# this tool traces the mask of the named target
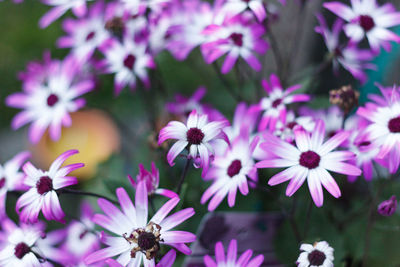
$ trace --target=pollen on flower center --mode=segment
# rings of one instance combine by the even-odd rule
[[[367,32],[371,30],[371,29],[375,27],[375,23],[372,17],[368,15],[360,15],[358,19],[359,25]]]
[[[0,189],[1,189],[5,186],[6,180],[5,176],[4,178],[3,176],[0,180]]]
[[[229,37],[233,42],[235,45],[240,47],[243,46],[243,34],[239,33],[232,33]]]
[[[236,160],[232,161],[232,162],[228,168],[227,173],[230,177],[232,177],[238,174],[240,171],[242,167],[242,165],[240,160]]]
[[[148,260],[154,259],[156,255],[160,248],[159,242],[162,241],[160,237],[161,236],[160,232],[161,226],[152,222],[150,222],[145,229],[139,228],[135,230],[128,236],[125,234],[122,236],[130,243],[138,244],[131,251],[131,258],[135,258],[137,252],[141,252],[145,254]]]
[[[157,242],[156,239],[156,238],[153,233],[149,232],[141,232],[143,233],[139,234],[138,240],[138,244],[141,249],[146,250],[150,249],[155,246]]]
[[[30,248],[26,243],[22,242],[21,242],[17,244],[14,249],[14,254],[18,259],[22,259],[26,254],[30,252],[31,249]]]
[[[50,94],[47,99],[47,104],[49,107],[53,107],[59,100],[59,97],[55,94]]]
[[[326,258],[325,254],[322,252],[318,250],[314,250],[308,255],[308,259],[311,266],[319,266],[323,264]]]
[[[306,151],[308,152],[304,152],[300,155],[300,159],[299,161],[300,165],[301,165],[309,169],[313,169],[319,166],[320,160],[321,159],[319,155],[316,153],[312,151]]]
[[[128,68],[129,69],[133,69],[136,59],[136,57],[134,55],[130,54],[126,56],[123,62],[124,66]]]
[[[272,106],[273,108],[277,108],[282,102],[282,99],[279,98],[277,99],[272,102]]]
[[[42,195],[52,190],[53,190],[53,185],[52,180],[50,177],[46,176],[42,176],[36,184],[37,192]]]
[[[88,41],[92,40],[95,36],[95,32],[93,31],[91,31],[86,37],[86,41]]]
[[[201,130],[195,127],[194,128],[190,128],[187,132],[187,141],[191,144],[200,145],[205,135],[204,134]]]
[[[391,119],[388,124],[388,129],[389,127],[390,132],[395,133],[400,133],[400,115],[399,117]]]

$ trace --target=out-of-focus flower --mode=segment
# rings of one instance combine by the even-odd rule
[[[229,140],[223,130],[229,123],[225,120],[221,121],[208,121],[208,116],[204,114],[198,114],[194,109],[188,117],[186,125],[181,122],[175,121],[170,122],[160,131],[158,143],[159,145],[169,139],[177,139],[178,141],[172,146],[167,155],[168,162],[172,167],[174,164],[174,160],[186,147],[189,153],[188,157],[195,160],[200,158],[200,163],[197,167],[203,168],[202,177],[206,174],[209,166],[210,160],[214,155],[211,143],[216,140],[222,139],[229,143]]]
[[[6,202],[7,192],[17,190],[24,190],[28,188],[24,184],[24,174],[20,170],[21,167],[26,160],[30,157],[30,152],[25,151],[16,155],[11,159],[2,165],[0,165],[0,219],[4,217],[6,213],[5,214],[6,205],[5,207]]]
[[[299,111],[300,115],[305,116],[309,116],[313,118],[316,120],[320,119],[324,121],[325,125],[326,136],[331,137],[343,130],[342,127],[344,116],[343,112],[336,106],[332,106],[327,109],[320,109],[316,110],[308,108],[309,107],[304,106],[299,109]]]
[[[397,208],[397,200],[395,195],[392,195],[390,199],[386,200],[379,204],[378,209],[378,213],[383,216],[392,216],[395,212]]]
[[[294,140],[294,130],[300,128],[307,132],[311,133],[314,129],[315,127],[315,123],[314,119],[310,116],[300,116],[296,117],[294,112],[290,110],[286,113],[285,125],[279,119],[276,125],[275,130],[273,133],[275,136],[279,137],[287,142],[292,143]]]
[[[121,44],[118,40],[112,38],[106,41],[99,49],[104,53],[105,59],[100,64],[105,66],[105,73],[115,73],[114,83],[115,93],[117,96],[127,84],[132,90],[136,87],[137,81],[137,77],[141,80],[146,87],[150,87],[150,81],[148,77],[147,68],[155,68],[155,64],[150,54],[148,54],[146,45],[141,43],[135,43],[133,37],[129,35],[125,35]]]
[[[292,103],[299,102],[304,102],[309,101],[311,97],[309,95],[303,94],[289,95],[297,90],[301,88],[301,85],[294,85],[290,87],[285,90],[283,89],[279,79],[275,74],[271,74],[270,78],[270,82],[263,80],[262,84],[268,96],[263,98],[258,105],[252,107],[252,111],[263,111],[262,118],[259,125],[259,131],[265,130],[268,127],[272,131],[274,131],[278,120],[281,120],[282,123],[287,123],[285,122],[287,110],[287,105]]]
[[[344,27],[345,34],[354,41],[359,42],[366,36],[373,51],[378,52],[381,46],[386,50],[390,50],[391,46],[390,41],[394,41],[400,44],[400,36],[387,29],[396,26],[400,24],[400,13],[396,12],[395,8],[390,2],[378,7],[376,0],[355,0],[351,2],[352,6],[351,7],[339,2],[331,2],[323,3],[324,7],[343,19],[348,22]]]
[[[73,12],[77,17],[81,17],[85,15],[87,11],[86,2],[92,0],[41,0],[45,5],[55,6],[40,19],[39,24],[41,28],[45,28],[69,10],[71,9]]]
[[[23,170],[26,176],[24,184],[30,189],[17,199],[16,208],[22,222],[37,222],[40,210],[42,210],[44,217],[48,220],[56,220],[62,222],[65,215],[61,208],[56,190],[78,183],[76,177],[68,176],[67,175],[74,170],[83,167],[84,163],[76,163],[61,167],[65,160],[79,151],[76,150],[69,150],[60,155],[51,165],[48,171],[43,171],[33,166],[31,162],[24,163]]]
[[[69,113],[77,111],[85,105],[85,100],[78,97],[90,91],[94,88],[94,81],[81,75],[81,64],[74,58],[70,56],[62,61],[56,60],[52,60],[49,53],[45,53],[44,59],[44,63],[34,62],[28,64],[26,72],[21,73],[20,77],[23,82],[23,93],[14,93],[6,98],[6,104],[11,107],[23,109],[23,111],[17,114],[12,121],[12,128],[17,129],[28,123],[32,123],[29,130],[29,138],[32,143],[37,143],[41,138],[46,129],[49,128],[50,138],[56,141],[60,138],[62,126],[69,127],[72,123]]]
[[[124,6],[124,7],[131,15],[135,15],[144,13],[147,9],[155,9],[159,7],[163,4],[165,4],[171,1],[172,0],[121,0],[121,2]]]
[[[261,22],[266,18],[267,14],[262,0],[250,0],[246,1],[240,0],[226,0],[224,3],[223,7],[224,11],[228,13],[233,13],[231,14],[236,15],[241,13],[248,9],[250,9],[254,14],[258,20],[260,22]]]
[[[400,91],[398,87],[394,86],[390,95],[383,91],[384,88],[380,87],[383,95],[385,97],[386,101],[382,103],[367,103],[365,107],[361,107],[357,110],[357,114],[370,122],[370,124],[365,130],[366,135],[370,136],[371,140],[370,141],[378,146],[380,150],[377,156],[378,160],[386,157],[390,173],[394,173],[398,170],[400,163]],[[379,104],[386,104],[382,106]]]
[[[226,257],[222,242],[217,242],[215,246],[215,260],[208,255],[204,255],[204,264],[208,267],[222,267],[227,266],[248,267],[260,267],[264,260],[264,255],[259,255],[251,259],[252,255],[253,255],[253,251],[249,249],[244,252],[238,259],[237,256],[237,241],[234,239],[230,241]]]
[[[334,266],[333,262],[334,258],[333,254],[335,250],[325,241],[321,241],[319,242],[315,242],[313,245],[309,244],[303,244],[299,247],[301,252],[298,258],[296,263],[298,267],[307,267],[311,266],[315,267],[319,266],[324,267],[332,267]]]
[[[118,188],[116,192],[122,210],[120,210],[107,200],[99,198],[98,203],[100,207],[106,215],[100,214],[95,214],[92,221],[118,236],[110,236],[103,233],[101,239],[108,247],[97,251],[91,254],[85,258],[85,263],[90,264],[101,261],[106,260],[118,255],[117,261],[124,266],[130,265],[135,266],[140,266],[142,262],[146,266],[154,266],[156,257],[161,244],[169,245],[186,254],[192,253],[185,243],[195,242],[196,237],[194,234],[183,231],[172,231],[170,230],[195,214],[192,208],[184,209],[168,217],[168,213],[178,204],[180,198],[175,198],[171,199],[160,208],[152,218],[148,221],[148,193],[144,182],[139,182],[135,196],[135,207],[132,203],[126,191],[122,188]]]
[[[201,199],[201,203],[203,204],[211,198],[208,208],[209,212],[215,210],[226,196],[228,196],[228,203],[230,207],[234,207],[236,195],[238,189],[243,195],[247,195],[249,191],[247,177],[255,182],[258,180],[257,171],[252,155],[256,146],[257,146],[259,139],[258,137],[254,138],[252,142],[250,142],[248,133],[244,132],[233,141],[224,154],[216,156],[212,163],[212,166],[205,176],[206,181],[212,179],[213,183],[204,193]]]
[[[155,194],[162,195],[166,197],[171,198],[178,197],[178,195],[174,192],[170,190],[166,189],[158,188],[159,186],[159,171],[156,166],[154,162],[152,162],[151,165],[151,172],[146,170],[143,165],[144,164],[139,164],[139,173],[136,177],[136,181],[129,175],[128,174],[128,178],[134,188],[136,189],[139,183],[143,181],[146,185],[147,193],[148,191],[149,196]]]
[[[172,249],[166,253],[163,257],[155,266],[156,267],[172,267],[175,261],[176,257],[176,251]],[[113,259],[109,259],[105,262],[111,267],[125,267],[122,265],[117,261]]]
[[[203,34],[210,37],[211,41],[205,43],[201,45],[201,50],[204,58],[207,64],[210,64],[225,54],[227,55],[220,71],[224,74],[228,73],[232,68],[239,57],[242,57],[254,70],[259,71],[261,70],[261,64],[254,54],[254,52],[261,54],[265,53],[269,46],[267,42],[262,39],[264,33],[264,29],[260,24],[252,23],[244,16],[239,15],[233,17],[227,16],[221,25],[212,24],[203,31]]]
[[[103,1],[99,1],[90,8],[87,16],[76,20],[69,18],[63,22],[63,29],[68,35],[59,38],[57,42],[58,47],[65,48],[72,48],[72,54],[79,60],[84,62],[90,58],[97,47],[99,47],[103,42],[109,38],[109,32],[105,29],[104,10],[104,5]]]
[[[264,149],[270,151],[277,158],[264,160],[255,165],[259,168],[272,168],[289,167],[289,168],[275,175],[269,180],[268,184],[272,186],[291,180],[286,190],[286,196],[292,196],[304,182],[307,179],[309,189],[314,202],[320,208],[323,204],[323,197],[322,184],[326,190],[336,198],[341,197],[341,192],[336,182],[327,170],[343,174],[359,176],[361,174],[361,170],[355,166],[344,162],[354,158],[354,153],[347,151],[332,151],[345,141],[349,136],[349,132],[341,132],[332,137],[324,143],[325,133],[325,125],[320,119],[316,124],[315,129],[311,135],[301,129],[295,130],[295,135],[296,147],[272,135],[269,136],[261,146]]]
[[[339,65],[341,65],[353,75],[357,79],[361,81],[362,83],[366,81],[367,77],[365,73],[364,69],[376,69],[375,65],[369,62],[374,58],[374,54],[370,50],[364,49],[359,49],[355,43],[349,42],[346,44],[340,44],[340,34],[342,31],[344,22],[339,19],[336,20],[331,31],[329,29],[324,18],[321,14],[318,14],[317,17],[319,21],[320,25],[315,28],[315,31],[320,34],[321,34],[325,41],[327,48],[331,54],[333,66],[334,71],[337,73],[339,69]]]
[[[358,101],[360,94],[358,91],[353,90],[352,86],[350,85],[346,85],[348,86],[342,86],[342,87],[338,89],[330,90],[329,95],[329,99],[331,104],[336,105],[346,114],[350,112],[354,107],[358,106]]]

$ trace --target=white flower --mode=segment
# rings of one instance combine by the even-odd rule
[[[327,267],[334,267],[333,261],[334,259],[333,254],[334,250],[325,240],[320,242],[315,242],[313,245],[309,244],[302,244],[300,247],[301,253],[298,258],[296,264],[297,262],[298,267],[320,266]]]

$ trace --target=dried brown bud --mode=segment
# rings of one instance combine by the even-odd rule
[[[106,29],[112,33],[114,35],[118,37],[120,37],[122,36],[125,25],[124,22],[121,17],[114,17],[106,22],[105,25],[105,29]]]
[[[353,89],[351,85],[346,85],[348,86],[342,86],[342,87],[338,89],[332,90],[329,92],[330,98],[330,103],[336,105],[343,110],[344,113],[349,113],[354,107],[358,106],[358,100],[360,95],[358,91],[354,90]]]

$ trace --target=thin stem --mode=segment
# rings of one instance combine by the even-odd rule
[[[183,184],[189,168],[191,163],[191,158],[187,157],[187,159],[183,170],[182,173],[180,180],[177,186],[177,194],[179,195],[181,191],[182,187]]]
[[[114,204],[119,206],[120,205],[119,202],[102,195],[95,193],[83,191],[72,189],[66,188],[62,188],[64,189],[57,190],[57,193],[61,195],[62,194],[71,194],[76,195],[89,196],[98,198],[102,198],[107,200]]]
[[[307,208],[306,217],[304,228],[303,235],[303,240],[305,240],[307,236],[310,222],[311,215],[313,206],[313,202],[311,198],[309,201],[309,204]]]
[[[154,215],[156,212],[154,201],[154,196],[151,196],[150,199],[149,204],[150,202],[150,206]]]
[[[212,65],[216,73],[220,80],[223,84],[225,88],[232,97],[234,99],[238,102],[241,102],[241,98],[233,89],[233,88],[229,82],[220,71],[219,68],[217,61],[216,63],[215,61]]]
[[[275,61],[277,68],[277,72],[279,77],[282,77],[283,73],[283,68],[284,66],[282,54],[281,54],[278,43],[271,29],[268,29],[267,31],[267,35],[270,41],[271,47]]]

